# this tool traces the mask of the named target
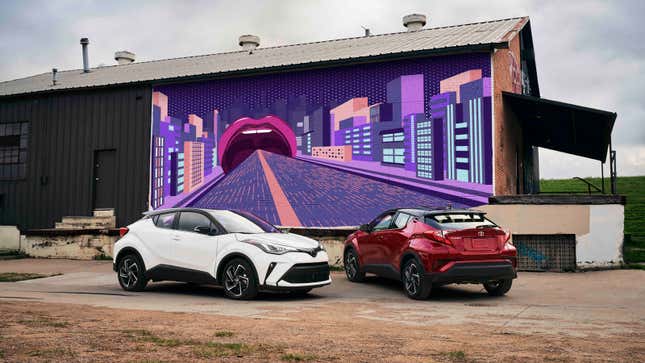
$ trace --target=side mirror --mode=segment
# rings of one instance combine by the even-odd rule
[[[370,231],[371,230],[369,225],[367,224],[362,224],[361,226],[360,224],[359,230],[365,232],[369,233]]]
[[[196,226],[193,230],[194,232],[207,235],[211,235],[214,234],[215,230],[212,229],[208,226]]]

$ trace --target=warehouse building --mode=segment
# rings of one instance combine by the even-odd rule
[[[353,226],[366,222],[380,211],[414,201],[420,205],[488,208],[504,222],[504,213],[495,212],[503,205],[579,204],[581,200],[539,196],[538,146],[606,162],[615,118],[614,113],[542,99],[540,94],[529,18],[525,17],[426,29],[426,16],[414,14],[403,17],[403,32],[291,45],[262,48],[258,36],[240,36],[240,51],[136,63],[132,52],[116,52],[114,66],[90,67],[89,40],[81,39],[83,69],[50,72],[0,83],[0,225],[16,225],[22,231],[51,228],[66,216],[91,216],[95,210],[113,209],[116,225],[127,225],[150,209],[186,206],[248,210],[278,225],[297,227]],[[620,205],[625,201],[608,196],[584,199],[583,205]],[[582,227],[572,235],[574,245],[588,229]],[[541,234],[511,221],[527,235]],[[610,159],[611,175],[615,176],[615,159]],[[621,256],[613,255],[604,260],[616,262]]]

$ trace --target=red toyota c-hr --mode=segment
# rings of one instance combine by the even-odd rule
[[[455,283],[481,283],[490,295],[501,296],[508,292],[516,275],[516,248],[509,242],[510,235],[486,217],[484,212],[469,210],[432,210],[416,208],[387,210],[368,224],[362,226],[346,239],[344,251],[344,263],[346,274],[349,280],[355,282],[363,281],[366,273],[371,273],[403,282],[405,292],[411,299],[424,299],[428,297],[433,286]]]

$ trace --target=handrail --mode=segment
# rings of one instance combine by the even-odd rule
[[[598,192],[602,193],[602,190],[598,187],[585,179],[580,177],[574,177],[571,179],[576,179],[581,181],[587,185],[588,190],[588,194],[589,194],[593,193],[591,191],[592,188],[596,190]]]

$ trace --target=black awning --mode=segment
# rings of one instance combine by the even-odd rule
[[[617,114],[611,112],[524,95],[503,92],[504,104],[509,106],[516,115],[523,128],[525,141],[534,146],[542,147],[597,160],[605,162],[611,138],[611,134]]]

